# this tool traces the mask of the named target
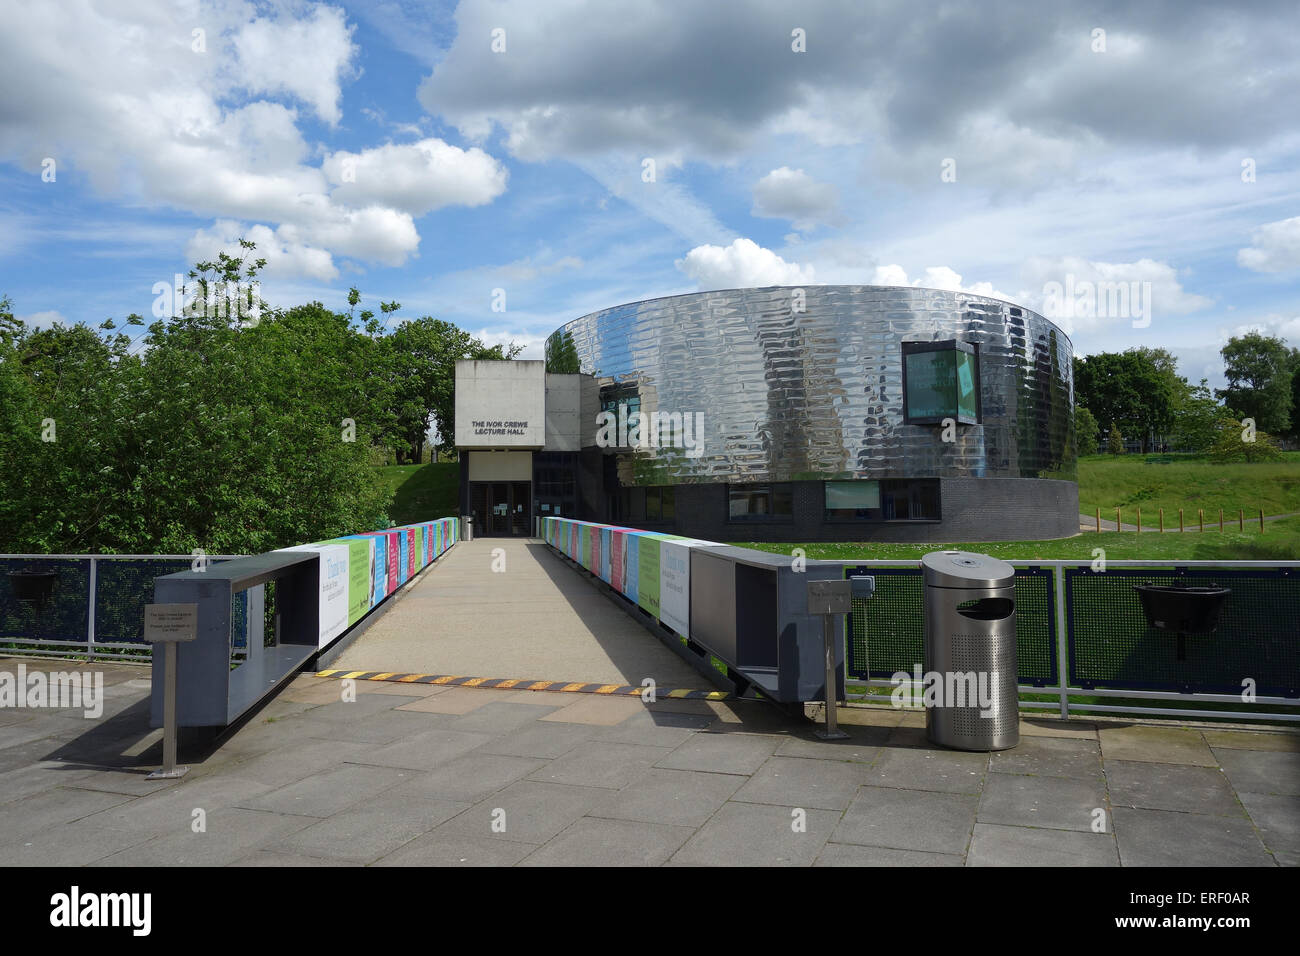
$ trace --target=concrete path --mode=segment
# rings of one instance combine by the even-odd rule
[[[160,758],[159,734],[147,728],[148,667],[89,665],[106,676],[107,707],[99,720],[71,710],[0,710],[0,866],[228,865],[933,865],[1210,866],[1300,864],[1300,735],[1291,732],[1196,728],[1172,722],[1023,720],[1020,746],[994,755],[947,751],[926,743],[922,714],[886,709],[854,709],[841,713],[848,741],[820,742],[809,721],[786,718],[763,703],[623,699],[535,692],[358,682],[355,702],[342,701],[343,682],[303,676],[213,754],[182,754],[193,770],[181,782],[145,780]],[[71,670],[66,662],[27,661],[29,669]],[[206,831],[194,833],[195,810],[205,811]],[[18,661],[0,660],[0,672],[16,673]]]
[[[427,571],[424,577],[396,599],[396,603],[330,666],[340,669],[514,679],[565,681],[639,686],[650,677],[660,689],[713,689],[709,682],[668,649],[587,577],[571,567],[539,540],[482,538],[458,544]]]

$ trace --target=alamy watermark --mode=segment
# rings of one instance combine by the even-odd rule
[[[600,412],[596,418],[596,445],[602,448],[682,448],[688,458],[699,458],[703,453],[704,412],[629,412],[626,405],[619,405],[617,412],[609,410]]]
[[[201,284],[193,280],[187,285],[182,275],[175,274],[171,283],[159,281],[150,288],[154,298],[151,309],[153,317],[161,319],[180,317],[236,318],[255,326],[260,319],[261,307],[260,282],[226,282]]]
[[[1132,319],[1132,328],[1147,328],[1151,321],[1152,282],[1148,281],[1123,281],[1078,279],[1072,274],[1066,274],[1064,283],[1051,281],[1043,285],[1043,315],[1050,319]]]
[[[915,664],[912,673],[900,671],[893,674],[890,681],[894,688],[891,694],[891,702],[894,707],[901,708],[922,704],[927,708],[937,707],[952,708],[977,707],[981,718],[993,717],[993,686],[998,682],[998,673],[985,671],[949,672],[928,671],[923,673],[921,665]]]
[[[28,671],[26,663],[19,663],[16,674],[6,671],[0,672],[0,708],[29,709],[82,709],[86,719],[97,719],[103,714],[103,672],[54,672]]]

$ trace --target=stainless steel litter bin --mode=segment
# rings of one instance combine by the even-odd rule
[[[467,542],[473,540],[472,516],[468,515],[462,515],[460,521],[460,539]]]
[[[927,737],[933,742],[951,748],[974,751],[1006,750],[1019,743],[1018,680],[1015,614],[1014,568],[1006,562],[985,555],[956,551],[928,553],[921,561],[924,579],[924,642]]]

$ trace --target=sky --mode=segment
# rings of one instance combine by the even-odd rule
[[[344,311],[349,287],[360,288],[365,308],[396,299],[398,320],[432,314],[540,359],[545,336],[572,317],[643,298],[742,286],[834,284],[915,285],[990,294],[1045,313],[1070,333],[1077,355],[1151,345],[1175,352],[1183,376],[1223,384],[1219,350],[1228,337],[1255,328],[1300,346],[1300,15],[1295,0],[1227,5],[1180,0],[982,3],[608,0],[316,3],[0,0],[0,292],[31,325],[151,316],[159,284],[247,238],[267,260],[260,294],[277,307],[317,300]],[[1091,308],[1073,294],[1125,282],[1131,307]]]

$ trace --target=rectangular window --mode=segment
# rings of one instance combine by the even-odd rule
[[[661,497],[659,488],[647,488],[645,494],[645,499],[646,503],[645,508],[647,521],[661,521]]]
[[[950,340],[945,342],[903,343],[903,369],[904,419],[906,424],[938,424],[948,417],[961,424],[976,424],[980,419],[978,351],[976,347],[963,342]]]
[[[662,517],[664,521],[670,521],[675,520],[675,489],[670,486],[661,489],[661,503]]]
[[[729,521],[757,521],[790,519],[793,513],[793,489],[791,484],[773,484],[771,485],[734,485],[728,487],[729,507]]]
[[[826,521],[936,521],[941,519],[939,479],[888,479],[879,481],[824,482],[825,506],[824,517]]]

